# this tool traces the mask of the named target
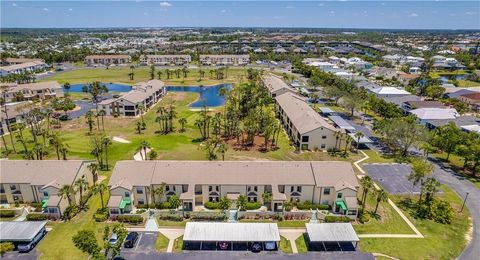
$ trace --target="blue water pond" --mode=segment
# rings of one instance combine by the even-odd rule
[[[131,90],[132,88],[132,86],[123,84],[111,83],[101,83],[106,86],[110,93],[111,92],[127,92]],[[82,92],[82,88],[87,84],[72,84],[68,92]]]
[[[167,91],[174,92],[188,92],[199,93],[200,96],[198,100],[190,104],[190,108],[200,108],[204,106],[211,107],[216,107],[224,105],[225,101],[224,97],[220,95],[220,89],[224,88],[231,89],[233,85],[229,84],[219,84],[221,85],[207,86],[166,86]]]

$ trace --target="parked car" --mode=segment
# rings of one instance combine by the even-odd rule
[[[262,247],[261,243],[257,242],[253,242],[255,243],[252,243],[251,247],[251,251],[255,253],[258,252],[262,251]]]
[[[28,252],[33,249],[36,245],[43,237],[46,233],[46,232],[45,228],[43,231],[38,233],[32,240],[30,243],[19,244],[17,247],[18,251],[23,253],[24,252]]]
[[[127,236],[124,243],[124,247],[127,248],[133,248],[135,244],[138,239],[139,235],[137,232],[130,232]]]
[[[270,251],[272,251],[276,249],[276,243],[274,242],[265,242],[265,250]]]
[[[110,238],[109,240],[109,244],[111,245],[115,245],[117,243],[118,239],[118,235],[115,233],[113,233]]]

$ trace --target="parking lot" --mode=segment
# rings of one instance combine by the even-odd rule
[[[158,234],[159,233],[153,232],[139,232],[139,235],[138,239],[133,248],[124,248],[122,245],[121,254],[121,255],[127,259],[135,258],[143,254],[151,252],[152,254],[156,253],[155,249],[155,245]]]
[[[420,184],[414,185],[407,179],[411,172],[411,167],[407,164],[364,164],[363,167],[366,171],[369,176],[378,184],[382,186],[389,194],[418,194],[420,191]]]
[[[36,250],[35,247],[34,249],[27,253],[20,253],[17,251],[8,252],[1,257],[1,259],[10,259],[31,260],[35,260],[39,258],[39,254]]]

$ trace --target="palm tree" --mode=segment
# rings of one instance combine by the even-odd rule
[[[388,199],[388,194],[384,189],[380,189],[375,191],[376,201],[376,205],[374,213],[376,214],[379,206],[380,202],[386,202]]]
[[[362,132],[356,132],[354,136],[355,136],[356,140],[356,149],[358,150],[360,142],[360,139],[365,136],[364,135]]]
[[[266,191],[262,193],[262,200],[264,205],[268,204],[269,206],[272,199],[272,193],[267,191]]]
[[[150,79],[153,80],[155,75],[155,66],[152,64],[150,67]]]
[[[94,127],[95,121],[93,119],[94,113],[92,111],[88,111],[85,115],[87,126],[88,124],[89,130],[89,134],[91,134],[93,130],[93,125]]]
[[[222,161],[225,161],[225,155],[228,150],[228,147],[225,142],[222,142],[218,147],[217,153],[218,152],[220,153],[222,157]]]
[[[141,121],[137,121],[136,124],[136,129],[138,134],[139,134],[143,133],[141,131],[143,126]]]
[[[71,84],[69,82],[65,82],[67,83],[64,83],[63,87],[65,90],[65,96],[68,96],[69,91],[71,87]]]
[[[241,211],[245,206],[245,205],[247,202],[247,197],[244,195],[239,195],[238,199],[237,197],[237,203],[236,201],[237,207],[239,207]]]
[[[70,185],[66,184],[64,185],[63,185],[59,191],[59,193],[60,197],[65,198],[67,199],[69,207],[70,206],[72,205],[71,195],[74,193],[74,188]]]
[[[137,108],[139,110],[141,117],[142,126],[145,125],[144,120],[144,119],[143,115],[145,110],[145,106],[143,104],[139,104]],[[145,129],[144,127],[143,129]]]
[[[60,160],[60,148],[63,146],[62,141],[60,137],[57,133],[52,133],[49,140],[50,145],[52,145],[56,151],[57,159]]]
[[[100,194],[101,199],[101,203],[102,209],[105,208],[104,203],[104,198],[103,200],[104,193],[107,189],[106,183],[102,182],[101,183],[93,187],[93,193],[98,194]]]
[[[364,176],[360,181],[363,191],[362,198],[362,213],[365,208],[365,203],[369,190],[373,189],[374,187],[373,181],[370,176]]]
[[[104,116],[106,115],[106,111],[103,109],[101,109],[98,113],[98,115],[96,115],[101,117],[102,128],[103,132],[105,132],[104,123]]]
[[[93,184],[95,187],[96,182],[98,178],[98,173],[99,165],[96,163],[90,163],[87,167],[87,168],[90,172],[92,175]]]
[[[408,180],[412,182],[413,186],[417,185],[420,181],[420,183],[423,188],[425,177],[429,175],[433,172],[433,165],[427,161],[421,159],[417,159],[412,162],[412,171],[408,177]],[[421,189],[419,196],[419,199],[418,204],[420,208],[421,204],[424,189]]]
[[[112,143],[112,142],[110,138],[111,137],[105,136],[102,139],[102,143],[104,147],[105,157],[105,164],[107,172],[109,170],[108,155],[108,148]]]
[[[158,72],[157,70],[157,74],[159,81],[161,78],[163,73],[160,69]]]
[[[182,119],[181,117],[178,121],[181,125],[181,127],[180,132],[184,132],[185,130],[185,124],[187,123],[187,119],[182,117]]]
[[[147,158],[146,159],[147,153],[147,149],[151,148],[150,147],[150,145],[147,141],[143,140],[140,144],[139,148],[137,149],[141,152],[140,153],[142,160],[146,160]],[[142,151],[144,152],[142,155]]]
[[[87,189],[88,187],[88,182],[84,179],[86,178],[81,178],[77,180],[76,180],[74,184],[75,186],[78,190],[80,194],[80,204],[82,204],[83,198],[83,191]]]

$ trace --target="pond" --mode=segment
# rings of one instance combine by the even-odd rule
[[[231,89],[233,85],[229,84],[219,84],[221,85],[207,86],[166,86],[167,91],[174,92],[188,92],[199,93],[200,96],[199,99],[189,105],[192,108],[200,108],[204,106],[211,107],[216,107],[224,105],[225,101],[224,97],[220,95],[220,89],[225,88]]]
[[[127,92],[131,90],[132,90],[132,86],[123,84],[113,83],[101,83],[106,86],[110,93],[111,92]],[[72,84],[68,92],[72,92],[74,93],[78,92],[82,92],[82,87],[87,84]]]
[[[439,80],[443,83],[447,83],[451,80],[463,80],[467,79],[468,75],[469,74],[439,74]]]

